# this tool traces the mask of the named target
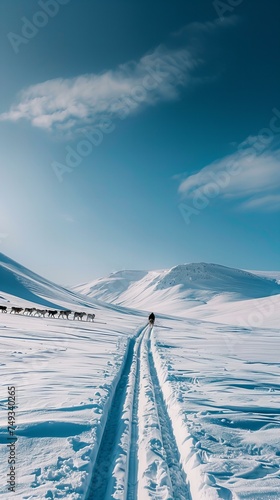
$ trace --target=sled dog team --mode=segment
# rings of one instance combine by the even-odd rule
[[[18,314],[22,313],[23,315],[30,316],[46,317],[53,318],[57,318],[68,319],[73,312],[73,320],[78,320],[82,321],[85,316],[86,321],[94,322],[95,314],[91,313],[79,312],[68,310],[53,310],[43,309],[31,308],[11,307],[10,314]],[[0,311],[7,314],[8,310],[7,306],[0,306]]]
[[[69,310],[51,310],[47,309],[27,308],[16,307],[12,306],[9,314],[18,314],[22,313],[24,315],[29,316],[33,316],[55,318],[60,318],[69,320],[70,315],[73,314],[73,320],[78,320],[82,321],[85,316],[86,321],[90,321],[93,322],[95,317],[94,313],[77,312]],[[155,316],[153,312],[149,316],[149,324],[153,327],[155,320]],[[3,314],[8,312],[7,306],[0,306],[0,310]]]

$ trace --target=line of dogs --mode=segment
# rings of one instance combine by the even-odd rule
[[[33,316],[55,318],[60,318],[69,320],[72,313],[73,313],[73,320],[78,320],[82,321],[85,316],[86,321],[94,322],[95,314],[91,313],[80,312],[76,312],[69,310],[51,310],[45,309],[29,308],[11,307],[10,314],[18,314],[22,313],[24,315],[29,316]],[[8,312],[7,306],[0,306],[0,310],[3,314]]]

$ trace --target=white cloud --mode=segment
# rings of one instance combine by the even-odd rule
[[[66,79],[60,78],[46,81],[26,88],[18,95],[18,102],[12,105],[9,111],[0,114],[0,121],[17,121],[21,119],[27,119],[33,126],[49,130],[63,131],[69,133],[97,123],[104,114],[112,119],[116,117],[123,118],[140,110],[144,107],[154,105],[161,101],[175,100],[179,97],[180,88],[203,81],[211,81],[213,76],[203,78],[196,75],[195,70],[205,63],[201,54],[207,46],[205,35],[209,37],[216,31],[235,24],[236,20],[233,16],[223,23],[219,20],[209,23],[192,23],[173,36],[173,44],[175,37],[177,48],[172,49],[162,45],[138,60],[123,64],[114,70],[110,70],[99,74],[88,74]]]
[[[28,87],[20,93],[18,103],[13,105],[9,111],[0,115],[0,120],[17,121],[21,119],[28,119],[33,126],[51,130],[56,128],[69,129],[98,122],[101,115],[124,117],[146,105],[153,105],[162,100],[172,100],[177,98],[179,87],[186,86],[191,80],[192,72],[198,64],[186,48],[170,50],[162,46],[157,48],[154,52],[141,58],[138,62],[133,62],[121,65],[114,71],[108,71],[101,74],[89,74],[67,79],[58,78]]]
[[[238,199],[240,208],[250,210],[280,210],[280,150],[268,150],[261,141],[259,137],[250,136],[241,144],[236,152],[212,163],[203,168],[201,171],[186,178],[180,183],[179,192],[183,198],[194,199],[200,196],[211,198],[218,196],[222,198]]]
[[[244,202],[241,206],[246,209],[261,209],[267,211],[279,211],[280,209],[280,194],[270,194],[268,195],[250,199],[249,200]]]

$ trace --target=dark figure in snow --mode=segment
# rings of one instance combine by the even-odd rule
[[[151,313],[149,316],[149,321],[150,325],[154,325],[155,320],[155,316],[154,313]]]

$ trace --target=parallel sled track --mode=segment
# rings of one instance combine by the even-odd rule
[[[159,468],[166,474],[166,482],[169,493],[169,497],[175,500],[191,500],[185,474],[180,463],[180,455],[177,448],[171,421],[169,417],[150,347],[150,336],[153,329],[149,326],[145,326],[135,337],[130,340],[126,359],[111,405],[96,459],[86,498],[86,500],[141,500],[161,498],[161,486],[156,479],[149,477],[150,467],[143,471],[143,451],[149,456],[149,445],[152,452],[153,432],[153,427],[149,428],[148,417],[147,422],[139,421],[141,414],[151,411],[151,416],[161,443],[160,464]],[[117,485],[116,470],[120,470],[120,456],[122,452],[121,473],[123,477],[122,482]],[[148,399],[146,403],[143,394],[143,387],[146,383],[150,385],[152,397],[146,390]],[[129,417],[127,410],[127,393],[132,390]],[[126,452],[121,444],[125,441],[124,436],[128,443]],[[149,483],[153,483],[154,490],[150,491]],[[141,407],[139,410],[139,397],[141,393]],[[142,464],[139,468],[139,457]]]

